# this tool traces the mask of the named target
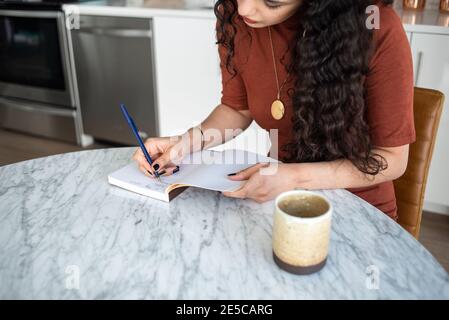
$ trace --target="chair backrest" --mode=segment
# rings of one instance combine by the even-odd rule
[[[394,181],[394,185],[398,208],[399,224],[409,232],[416,238],[418,238],[420,229],[424,197],[428,174],[440,119],[444,101],[444,96],[441,92],[434,90],[414,87],[414,116],[416,135],[416,141],[410,145],[408,164],[405,174],[398,179]]]

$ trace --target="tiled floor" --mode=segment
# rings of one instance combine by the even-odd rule
[[[0,130],[0,166],[35,158],[62,153],[84,150],[77,146],[62,142],[22,134],[11,131]],[[426,212],[423,215],[421,230],[420,241],[437,259],[445,268],[449,273],[449,216],[445,216]],[[97,143],[87,149],[91,149],[111,147],[115,147],[111,144]]]

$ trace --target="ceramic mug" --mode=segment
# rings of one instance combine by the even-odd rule
[[[321,270],[326,264],[329,247],[331,227],[331,221],[333,209],[331,204],[326,197],[316,192],[297,190],[282,193],[275,199],[275,208],[272,238],[273,256],[275,263],[282,269],[291,273],[298,274],[310,274]]]

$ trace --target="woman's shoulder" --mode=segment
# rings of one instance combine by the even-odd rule
[[[374,49],[374,54],[371,61],[373,66],[377,61],[394,56],[399,55],[405,56],[410,50],[410,46],[401,19],[393,8],[388,5],[379,5],[378,18],[378,22],[375,26],[373,33]]]
[[[250,40],[253,32],[253,28],[249,27],[243,20],[242,17],[237,14],[236,14],[234,18],[233,19],[233,23],[236,29],[235,42],[240,45],[242,45]]]
[[[392,38],[405,36],[405,33],[401,19],[392,6],[390,5],[379,4],[378,7],[379,8],[378,13],[374,12],[373,14],[378,14],[378,17],[374,17],[375,19],[377,18],[377,23],[374,24],[374,38],[378,41],[384,41],[389,38]]]
[[[242,71],[244,66],[248,60],[249,52],[251,48],[252,36],[252,28],[248,27],[241,17],[236,13],[232,18],[231,23],[228,23],[225,25],[225,29],[228,35],[232,35],[233,47],[233,63],[237,70]],[[224,55],[228,50],[219,45],[219,51]],[[216,27],[218,27],[219,23],[217,19]],[[217,30],[217,37],[218,35],[218,28]]]
[[[245,39],[251,32],[251,28],[246,25],[241,16],[236,12],[230,20],[226,22],[224,26],[227,33],[234,34],[234,41],[241,41]],[[216,29],[218,32],[218,28],[220,24],[221,24],[219,19],[217,17],[216,22]]]

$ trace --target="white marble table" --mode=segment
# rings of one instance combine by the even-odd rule
[[[272,258],[271,235],[273,203],[258,204],[249,200],[230,199],[211,191],[189,189],[169,204],[134,194],[108,185],[107,174],[128,163],[133,148],[121,148],[69,153],[0,167],[0,298],[101,299],[119,298],[204,299],[394,299],[449,298],[449,276],[425,248],[399,226],[372,206],[343,190],[325,191],[335,208],[328,263],[321,272],[308,276],[295,276],[278,269]]]

